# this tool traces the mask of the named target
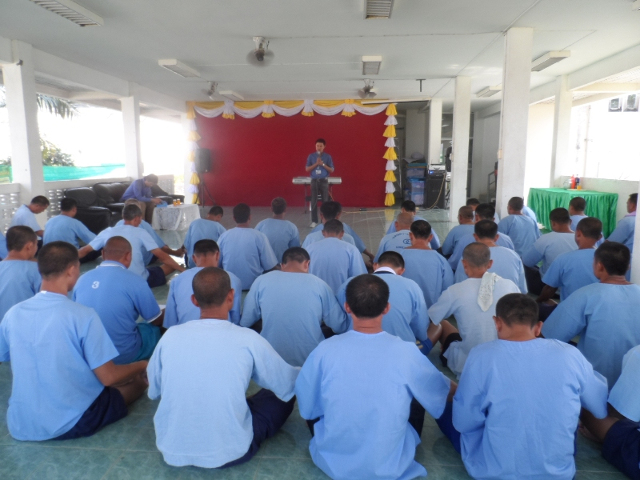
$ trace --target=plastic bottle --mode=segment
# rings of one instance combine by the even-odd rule
[[[576,185],[576,177],[573,175],[572,174],[570,181],[570,189],[575,189]]]
[[[579,176],[576,176],[576,189],[581,190],[580,180]]]

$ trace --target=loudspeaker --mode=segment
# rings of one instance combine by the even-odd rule
[[[195,161],[196,167],[196,173],[206,173],[211,171],[212,164],[211,157],[211,150],[209,149],[201,148],[196,151],[196,157]]]
[[[425,206],[428,208],[436,208],[445,209],[445,187],[444,183],[446,178],[445,172],[438,171],[428,172],[425,184]]]

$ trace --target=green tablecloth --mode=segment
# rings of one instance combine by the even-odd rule
[[[527,204],[536,214],[539,222],[549,229],[551,229],[549,218],[549,214],[553,209],[562,207],[568,209],[570,200],[575,197],[583,197],[586,201],[586,215],[600,219],[603,224],[603,233],[605,237],[609,236],[616,226],[616,213],[618,198],[618,194],[612,193],[583,190],[568,190],[560,188],[531,188]]]

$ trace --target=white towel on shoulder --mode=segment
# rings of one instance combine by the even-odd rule
[[[481,309],[485,312],[490,308],[493,303],[493,293],[496,282],[501,278],[497,274],[489,272],[485,272],[481,280],[480,288],[479,290],[477,302]]]

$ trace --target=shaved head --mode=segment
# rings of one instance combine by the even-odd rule
[[[224,302],[231,289],[231,283],[229,275],[223,270],[216,267],[205,267],[194,276],[192,283],[193,292],[196,299],[201,308],[221,306]]]
[[[121,236],[114,236],[108,240],[103,248],[102,255],[104,260],[111,260],[116,261],[121,259],[128,253],[132,252],[132,247],[128,240]]]
[[[404,212],[399,214],[396,220],[397,221],[399,226],[402,226],[407,228],[405,229],[409,229],[413,221],[413,216],[409,213]]]
[[[470,244],[464,249],[462,258],[468,262],[471,265],[475,267],[483,267],[487,265],[491,260],[489,247],[479,242],[475,242]]]

